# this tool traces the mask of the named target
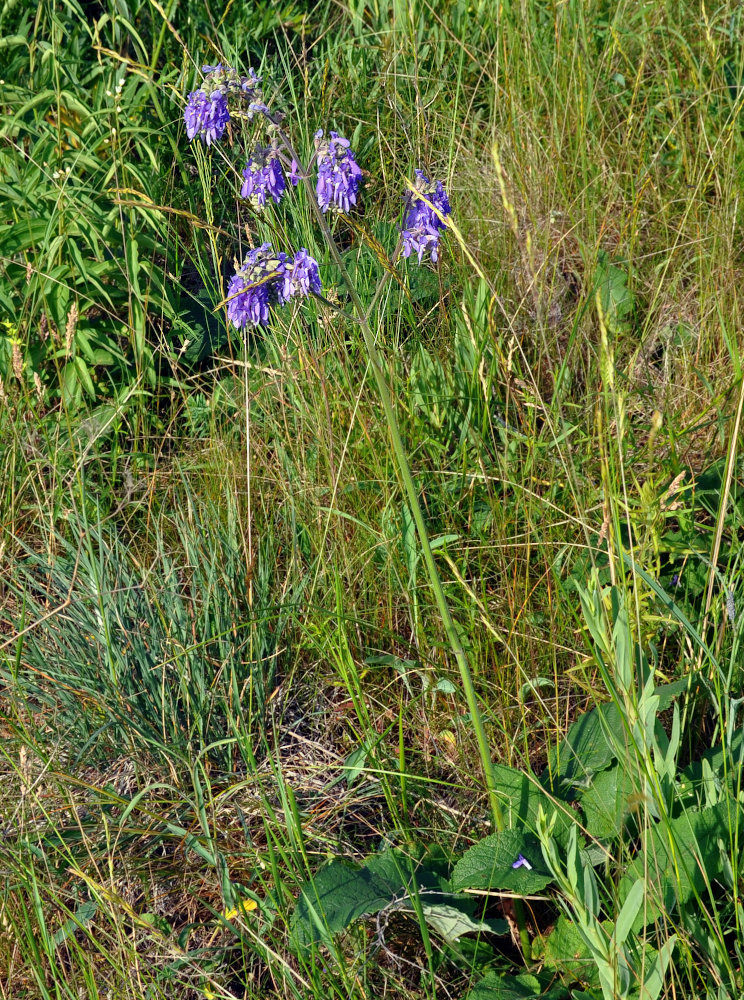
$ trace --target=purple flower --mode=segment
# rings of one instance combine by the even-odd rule
[[[249,102],[246,116],[250,121],[258,113],[268,114],[269,110],[261,101],[260,79],[251,68],[247,77],[241,75],[233,68],[220,63],[214,66],[206,65],[201,68],[205,78],[199,89],[191,92],[188,96],[184,116],[188,138],[192,141],[198,134],[208,146],[221,138],[230,119],[228,100],[247,98]]]
[[[329,140],[323,140],[323,133],[321,129],[315,134],[318,167],[317,194],[319,205],[324,213],[329,209],[339,212],[348,212],[356,202],[360,179],[362,172],[356,161],[355,154],[349,149],[350,142],[332,130]]]
[[[241,188],[241,197],[250,198],[257,207],[263,208],[266,204],[267,196],[271,196],[277,205],[280,201],[286,186],[280,163],[274,150],[269,147],[257,146],[243,171],[244,182]]]
[[[408,258],[412,251],[416,251],[420,264],[428,251],[433,262],[437,262],[440,231],[447,226],[444,218],[452,212],[445,189],[441,181],[430,183],[421,170],[416,170],[415,192],[411,195],[413,200],[407,212],[402,234],[403,240],[402,255]],[[424,198],[430,203],[425,203]]]
[[[285,275],[287,263],[286,253],[275,254],[270,243],[265,243],[260,247],[250,251],[242,265],[231,279],[228,288],[228,301],[227,305],[228,319],[238,329],[248,326],[256,326],[268,324],[271,307],[275,304],[285,304],[287,297],[284,293]]]
[[[209,95],[203,90],[197,90],[189,94],[184,114],[184,118],[188,139],[193,140],[198,134],[208,146],[217,141],[221,138],[228,124],[230,117],[225,96],[220,90],[215,90]]]
[[[287,263],[283,281],[283,296],[286,301],[296,296],[306,297],[312,292],[320,294],[322,289],[317,261],[310,255],[306,249],[302,248],[296,254],[292,262]]]
[[[528,860],[520,853],[516,861],[512,863],[512,868],[515,869],[522,867],[526,868],[527,870],[531,870],[532,866]]]

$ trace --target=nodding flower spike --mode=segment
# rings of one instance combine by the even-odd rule
[[[188,95],[184,115],[187,135],[190,141],[199,136],[208,146],[220,140],[230,121],[229,104],[242,97],[250,103],[243,115],[251,121],[256,114],[269,115],[269,109],[261,100],[261,78],[251,69],[248,76],[242,76],[233,68],[218,62],[216,66],[206,65],[201,68],[205,78],[199,87]]]
[[[441,181],[430,182],[421,169],[416,171],[415,189],[412,196],[402,232],[403,246],[402,255],[407,258],[414,252],[418,255],[419,264],[423,262],[424,255],[428,253],[433,263],[437,261],[438,255],[440,231],[447,226],[446,217],[450,215],[451,209],[447,194]]]
[[[243,172],[244,181],[240,192],[242,198],[250,199],[257,208],[263,208],[266,203],[267,197],[271,197],[277,205],[280,201],[286,186],[280,163],[275,150],[270,147],[256,146]]]
[[[337,213],[349,212],[351,206],[356,204],[358,190],[362,172],[350,147],[349,141],[332,131],[328,140],[323,139],[323,130],[318,130],[314,136],[317,155],[318,175],[316,191],[319,206],[324,213],[330,209]]]
[[[512,863],[512,868],[515,869],[522,867],[526,868],[528,870],[532,870],[532,866],[529,861],[528,862],[520,852],[516,861]]]
[[[274,252],[270,242],[250,251],[228,285],[227,316],[236,329],[268,325],[272,308],[284,305],[291,299],[306,297],[311,293],[321,294],[321,283],[317,261],[303,247],[291,260],[284,252]]]

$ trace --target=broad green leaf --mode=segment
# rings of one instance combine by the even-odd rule
[[[581,783],[592,775],[607,768],[617,756],[617,747],[624,745],[625,733],[620,709],[613,703],[606,703],[598,706],[578,718],[573,724],[553,757],[552,770],[556,776],[570,783]]]
[[[567,974],[586,985],[595,986],[599,984],[597,969],[588,946],[578,926],[565,915],[561,914],[547,940],[543,958],[546,969],[554,969]]]
[[[582,795],[581,804],[585,817],[586,829],[591,836],[601,840],[613,838],[620,834],[628,810],[628,804],[635,790],[635,784],[632,775],[624,765],[617,765],[595,775],[590,788]]]
[[[91,399],[95,399],[95,388],[87,365],[83,357],[77,356],[74,360],[80,382],[83,386]]]
[[[539,782],[525,773],[505,765],[493,764],[492,769],[498,798],[501,803],[506,823],[512,828],[521,828],[526,827],[529,832],[535,830],[538,813],[541,805],[549,819],[553,813],[557,815],[554,835],[559,843],[563,843],[569,828],[576,819],[571,808],[555,800]]]
[[[65,405],[71,407],[76,407],[80,404],[82,397],[82,387],[78,375],[77,367],[72,360],[64,365],[61,376],[62,396]]]
[[[620,708],[613,701],[599,705],[581,716],[574,722],[558,749],[551,754],[550,771],[554,784],[564,781],[570,784],[586,783],[589,778],[608,767],[626,746],[626,733]],[[663,711],[671,705],[675,698],[685,693],[689,687],[689,678],[683,678],[678,681],[657,687],[654,692],[659,699],[657,711]]]
[[[402,889],[402,883],[395,887],[381,887],[369,878],[368,873],[359,868],[353,868],[341,861],[333,861],[319,871],[312,880],[303,887],[292,917],[291,927],[292,941],[295,948],[304,948],[317,941],[324,941],[348,927],[353,921],[369,913],[375,913],[390,902],[396,891]]]
[[[78,906],[73,916],[63,923],[53,936],[53,943],[56,947],[60,945],[79,929],[86,927],[94,918],[98,910],[98,904],[93,900],[88,900]]]
[[[544,978],[528,973],[523,973],[519,975],[501,975],[491,970],[466,995],[465,1000],[538,1000],[567,1000],[570,995],[568,989],[561,985],[548,986]]]
[[[667,916],[690,901],[696,894],[708,898],[707,886],[722,876],[722,862],[718,841],[728,844],[738,835],[737,828],[742,822],[742,807],[729,800],[724,800],[716,806],[696,812],[691,810],[676,818],[654,824],[647,835],[645,845],[631,864],[620,883],[618,892],[621,902],[627,898],[638,879],[645,879],[648,886],[646,907],[639,913],[633,928],[636,932],[659,917],[662,913]]]
[[[602,311],[607,330],[611,333],[618,333],[627,328],[629,318],[635,308],[635,298],[627,285],[627,274],[622,268],[612,263],[606,253],[599,252],[596,279],[596,292],[598,303]]]
[[[455,905],[445,903],[427,904],[422,902],[421,909],[427,924],[448,943],[456,943],[461,936],[472,933],[486,933],[502,935],[509,933],[507,921],[501,919],[489,920],[475,920],[467,912]],[[415,914],[413,907],[406,906],[401,908]]]
[[[476,889],[509,891],[523,895],[539,892],[554,879],[545,867],[539,842],[530,834],[517,830],[505,830],[491,835],[478,842],[466,852],[456,865],[452,875],[452,888],[457,891],[468,888]],[[520,856],[526,860],[529,868],[523,864],[515,868],[514,864],[519,861]]]
[[[354,783],[365,768],[369,751],[368,746],[364,743],[349,754],[343,766],[347,785],[348,788]]]
[[[304,948],[315,942],[326,941],[333,935],[345,929],[356,919],[376,912],[407,892],[413,880],[408,873],[409,861],[402,852],[390,849],[373,856],[359,868],[339,860],[332,861],[303,886],[291,920],[291,936],[295,948]],[[417,871],[416,880],[419,886],[436,882],[424,868]]]

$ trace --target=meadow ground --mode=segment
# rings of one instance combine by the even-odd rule
[[[201,998],[560,1000],[738,999],[744,992],[741,851],[742,564],[741,339],[744,17],[740,4],[663,0],[359,0],[234,3],[188,0],[4,0],[0,13],[0,990],[2,1000],[195,1000]],[[328,138],[346,136],[362,174]]]

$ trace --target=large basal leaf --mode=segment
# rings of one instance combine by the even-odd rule
[[[592,776],[605,769],[615,760],[626,745],[626,734],[621,710],[614,702],[602,703],[578,718],[572,725],[557,750],[552,752],[549,772],[553,785],[558,788],[563,783],[570,785],[585,784]],[[659,697],[658,712],[664,711],[673,703],[674,699],[685,693],[690,686],[688,677],[657,688],[654,693]]]
[[[436,900],[442,900],[442,889],[448,887],[437,874],[425,865],[419,865],[411,875],[410,860],[403,852],[395,849],[389,849],[367,859],[363,865],[358,867],[339,860],[332,861],[303,886],[291,920],[291,935],[294,948],[304,948],[315,942],[327,941],[362,916],[374,914],[396,899],[405,900],[414,886],[437,893]]]
[[[599,252],[596,276],[596,293],[598,304],[601,308],[605,325],[609,333],[619,333],[626,329],[630,317],[635,307],[635,297],[627,285],[627,274],[623,269],[612,263],[606,253]]]
[[[554,879],[545,867],[540,847],[536,838],[520,830],[505,830],[491,835],[473,845],[456,864],[451,880],[452,888],[457,891],[465,889],[501,890],[523,895],[539,892]]]
[[[632,928],[636,932],[663,914],[667,916],[690,901],[696,893],[705,899],[708,897],[707,885],[722,877],[721,841],[730,857],[734,857],[734,848],[730,845],[742,820],[742,807],[730,800],[724,800],[717,805],[697,812],[691,811],[664,823],[656,823],[647,835],[645,846],[630,865],[618,888],[620,903],[624,902],[636,881],[641,878],[654,887]]]
[[[291,935],[294,948],[304,948],[315,942],[324,941],[348,927],[353,921],[363,916],[377,912],[403,890],[403,879],[395,873],[377,873],[367,867],[356,868],[342,861],[334,860],[319,872],[303,887],[291,920]]]
[[[622,745],[625,737],[622,719],[619,708],[613,703],[601,704],[579,717],[571,726],[566,736],[552,756],[550,771],[554,779],[571,784],[579,784],[585,782],[594,774],[607,768],[617,756],[617,747]]]
[[[511,828],[525,828],[529,831],[535,830],[539,810],[541,806],[549,819],[555,813],[556,823],[553,835],[559,843],[564,843],[568,830],[575,819],[575,815],[570,807],[555,800],[537,780],[522,772],[504,765],[493,764],[492,769],[495,782],[497,796],[501,804],[505,822]]]
[[[613,838],[620,834],[629,808],[629,803],[636,789],[635,781],[631,772],[621,764],[598,773],[594,778],[591,787],[582,795],[581,804],[584,812],[586,829],[592,837],[602,840]]]
[[[492,970],[466,994],[465,1000],[538,1000],[566,1000],[570,995],[568,989],[561,985],[547,985],[545,978],[528,973],[517,975],[500,975]]]
[[[543,958],[545,968],[559,971],[590,987],[599,987],[599,979],[596,965],[592,957],[590,949],[576,924],[566,916],[561,914],[546,942]],[[608,939],[612,929],[611,925],[607,921]]]

